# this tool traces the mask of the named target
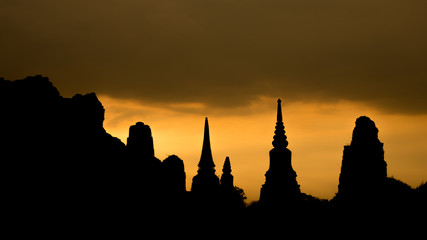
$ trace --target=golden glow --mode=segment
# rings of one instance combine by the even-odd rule
[[[244,189],[248,198],[248,202],[258,200],[260,188],[265,181],[264,174],[268,168],[269,158],[276,117],[276,99],[264,97],[260,97],[249,106],[225,110],[213,110],[200,103],[181,103],[162,106],[129,100],[116,99],[101,94],[100,99],[106,109],[104,127],[112,135],[119,138],[126,144],[129,126],[141,121],[151,126],[156,157],[162,160],[172,154],[178,155],[185,163],[187,190],[190,190],[192,178],[197,172],[197,165],[200,157],[203,138],[204,116],[209,118],[210,132],[213,155],[216,166],[216,174],[220,176],[225,157],[230,156],[235,185]],[[362,115],[370,117],[376,124],[379,130],[379,138],[384,143],[385,159],[388,165],[388,176],[393,176],[415,187],[427,178],[427,140],[426,115],[404,115],[386,114],[360,103],[345,101],[330,103],[312,103],[296,102],[288,103],[285,98],[282,105],[285,128],[289,143],[288,148],[293,152],[292,165],[297,174],[297,180],[303,192],[321,198],[331,199],[337,190],[342,157],[343,146],[350,143],[355,120]]]

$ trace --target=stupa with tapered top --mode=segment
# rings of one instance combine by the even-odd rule
[[[288,202],[294,202],[299,199],[300,195],[301,195],[300,188],[296,180],[296,173],[293,169],[291,163],[291,151],[287,148],[288,144],[287,137],[285,134],[284,126],[282,116],[281,101],[279,98],[277,109],[277,120],[272,144],[274,148],[269,152],[270,160],[270,165],[268,170],[265,175],[266,179],[265,184],[262,186],[259,203],[266,206],[279,205]]]
[[[230,191],[234,190],[234,178],[232,174],[231,173],[231,165],[229,157],[227,156],[224,162],[221,178],[220,180],[221,188],[226,191]]]
[[[211,148],[210,143],[209,130],[208,119],[206,118],[205,120],[204,137],[201,156],[198,166],[199,167],[197,175],[193,177],[192,187],[191,188],[191,192],[195,194],[206,194],[210,195],[218,193],[219,189],[219,178],[215,174],[215,165],[213,160]]]

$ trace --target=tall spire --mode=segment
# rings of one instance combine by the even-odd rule
[[[275,149],[276,148],[286,148],[288,145],[287,138],[285,134],[284,126],[283,122],[281,104],[281,99],[278,99],[277,114],[277,121],[276,123],[274,139],[272,143]]]
[[[211,171],[215,172],[215,164],[214,164],[211,150],[210,141],[209,131],[208,118],[206,117],[205,119],[204,136],[202,151],[200,161],[198,165],[199,169],[198,171]]]
[[[288,144],[283,122],[281,104],[281,100],[278,98],[277,113],[277,122],[276,122],[274,139],[272,143],[274,147],[269,153],[270,159],[270,165],[265,175],[266,179],[265,183],[262,187],[259,202],[261,205],[274,207],[293,206],[292,202],[299,201],[301,196],[300,188],[296,180],[297,173],[293,170],[291,162],[292,156],[292,152],[287,148]],[[283,203],[292,203],[287,205]]]
[[[209,132],[208,120],[206,117],[205,121],[204,136],[202,151],[200,160],[198,166],[199,167],[197,175],[193,177],[192,187],[191,188],[191,192],[200,195],[215,195],[219,190],[220,185],[219,184],[219,178],[215,174],[215,166],[212,155],[210,143]]]
[[[277,102],[278,102],[277,113],[277,122],[281,122],[283,121],[282,116],[281,101],[281,99],[278,99]]]

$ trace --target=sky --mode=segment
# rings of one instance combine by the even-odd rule
[[[70,97],[77,93],[96,92],[106,110],[104,126],[108,132],[126,142],[129,126],[140,120],[152,127],[156,154],[161,160],[174,153],[184,160],[187,177],[187,191],[191,185],[191,179],[196,173],[202,145],[204,117],[209,117],[212,150],[218,176],[226,156],[230,157],[236,185],[244,189],[249,200],[257,200],[268,164],[268,153],[274,132],[276,100],[282,98],[285,128],[293,156],[292,163],[302,190],[317,197],[332,199],[337,189],[343,146],[350,143],[355,120],[358,116],[367,115],[378,125],[380,139],[383,143],[389,176],[393,176],[415,187],[427,179],[427,98],[425,93],[427,79],[427,2],[422,0],[302,0],[298,1],[280,0],[96,0],[87,1],[78,0],[0,0],[0,76],[12,80],[38,74],[49,77],[64,97]]]

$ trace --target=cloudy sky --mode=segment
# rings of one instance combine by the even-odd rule
[[[427,179],[427,96],[427,2],[422,0],[302,0],[296,1],[278,0],[76,0],[0,0],[0,76],[12,80],[38,74],[48,76],[64,97],[70,97],[76,93],[96,92],[106,108],[105,129],[125,142],[129,125],[141,120],[152,127],[157,156],[163,160],[168,154],[178,154],[186,164],[188,187],[197,170],[196,166],[201,150],[204,115],[210,118],[213,153],[219,175],[226,155],[230,156],[236,183],[245,189],[250,200],[256,200],[268,166],[268,156],[274,129],[276,98],[282,98],[290,149],[294,152],[293,164],[302,190],[319,197],[331,198],[336,191],[343,145],[350,142],[355,119],[361,115],[367,115],[375,121],[380,131],[380,140],[384,142],[390,174],[414,186]]]

